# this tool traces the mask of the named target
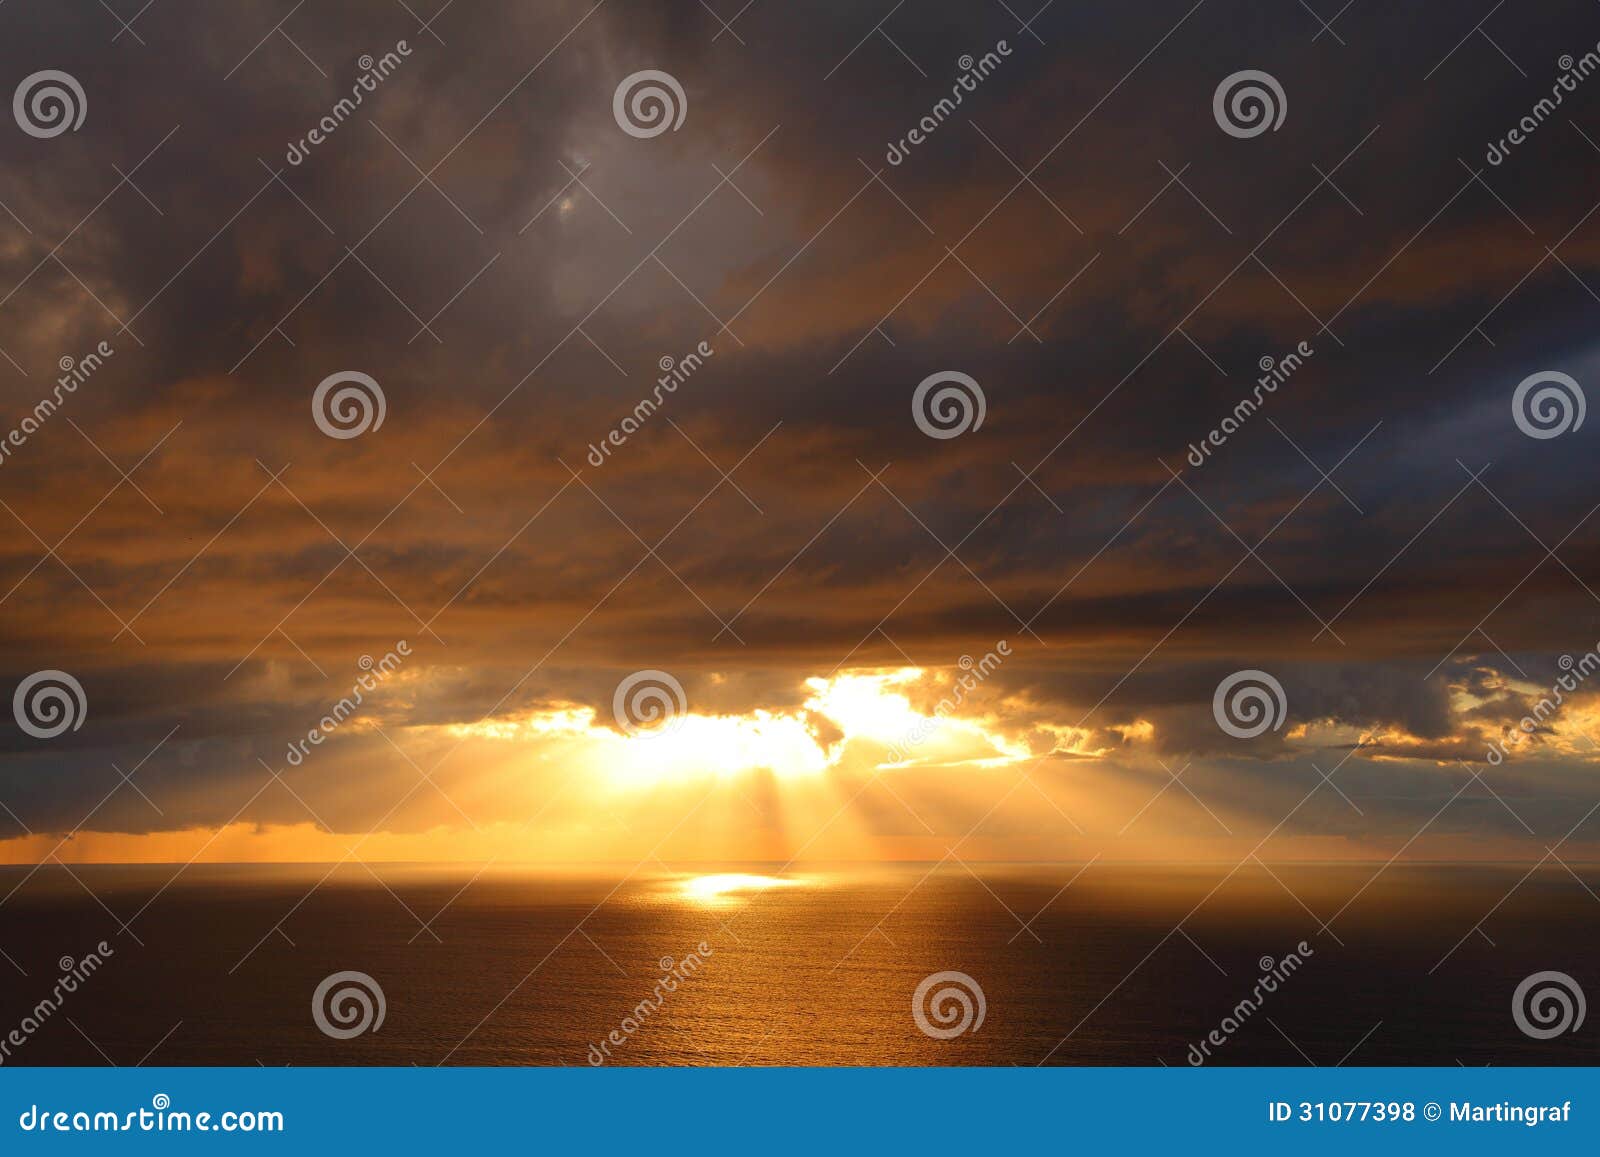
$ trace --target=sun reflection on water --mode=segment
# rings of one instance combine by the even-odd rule
[[[704,904],[726,903],[740,894],[796,885],[799,881],[789,878],[741,873],[718,873],[684,878],[679,885],[681,895],[691,900]]]

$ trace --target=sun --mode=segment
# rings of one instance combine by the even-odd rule
[[[531,759],[571,768],[601,794],[626,794],[718,780],[729,784],[761,777],[800,791],[827,785],[829,776],[930,766],[992,767],[1033,758],[1031,750],[984,716],[958,714],[949,698],[932,711],[912,705],[911,696],[919,689],[925,694],[950,686],[948,679],[919,667],[852,671],[802,680],[799,700],[731,713],[678,708],[657,726],[621,730],[589,706],[556,703],[521,716],[448,727],[451,737],[525,744]]]

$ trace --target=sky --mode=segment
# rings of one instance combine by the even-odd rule
[[[1580,859],[1595,854],[1600,682],[1585,684],[1600,636],[1593,422],[1530,434],[1528,378],[1581,399],[1600,366],[1600,80],[1560,78],[1600,41],[1594,4],[1543,4],[1538,22],[1399,3],[1330,9],[1196,0],[1131,5],[994,3],[671,5],[350,2],[334,13],[274,3],[64,6],[17,0],[0,10],[6,86],[58,69],[81,89],[82,124],[51,134],[0,124],[0,688],[63,671],[75,726],[41,739],[18,704],[0,732],[0,861],[376,860],[527,861],[1278,859]],[[1272,77],[1277,127],[1229,124],[1226,82],[1248,69]],[[1242,671],[1270,724],[1222,726],[1217,689]],[[653,84],[673,107],[666,124],[629,96]]]

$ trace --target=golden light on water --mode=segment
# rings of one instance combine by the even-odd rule
[[[681,895],[700,903],[713,904],[724,902],[741,893],[753,892],[797,885],[797,880],[781,877],[739,873],[718,873],[687,878],[680,885]]]

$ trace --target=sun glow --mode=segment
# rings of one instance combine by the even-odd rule
[[[888,672],[838,675],[832,678],[809,678],[805,684],[813,694],[804,704],[805,708],[833,721],[847,737],[875,739],[887,744],[894,744],[924,721],[925,717],[915,710],[902,690],[926,676],[921,668],[904,668]]]
[[[614,781],[636,785],[662,779],[676,780],[706,775],[724,778],[762,769],[781,779],[816,776],[835,762],[834,755],[819,739],[813,727],[803,717],[758,710],[744,716],[685,715],[673,725],[656,732],[645,731],[633,736],[614,736],[617,752],[611,770]]]
[[[616,790],[631,791],[707,779],[733,780],[760,774],[782,781],[815,781],[832,770],[887,771],[920,765],[995,766],[1032,757],[1027,746],[1003,734],[985,716],[929,715],[914,706],[911,697],[919,685],[942,686],[943,675],[910,666],[805,679],[806,698],[795,707],[751,710],[741,714],[709,714],[689,709],[660,727],[627,733],[610,726],[610,719],[591,708],[568,704],[556,705],[515,718],[450,727],[452,737],[534,744],[541,760],[584,768],[595,782]]]

